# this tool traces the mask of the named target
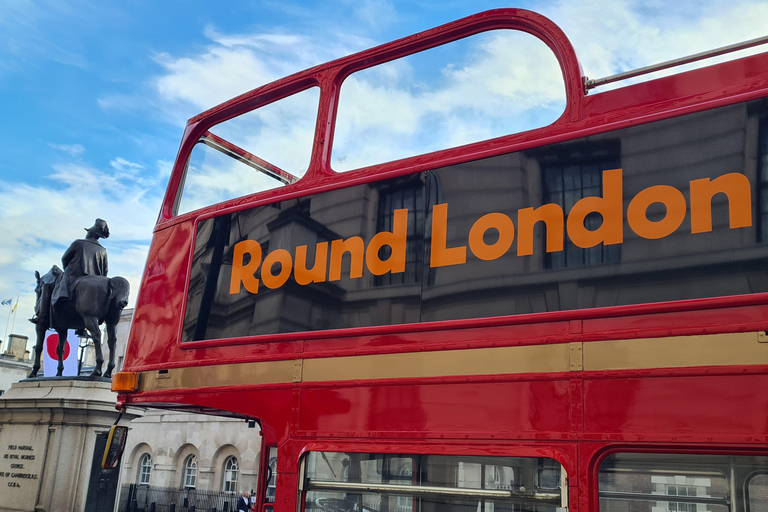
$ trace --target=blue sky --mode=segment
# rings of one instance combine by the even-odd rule
[[[5,121],[0,128],[0,234],[4,246],[0,254],[0,299],[21,298],[12,332],[32,337],[32,325],[26,321],[33,311],[34,270],[44,271],[57,262],[68,245],[100,216],[108,221],[113,235],[103,243],[110,256],[110,274],[128,276],[136,292],[166,182],[186,119],[238,94],[302,69],[484,10],[499,7],[521,7],[540,12],[560,25],[573,43],[588,77],[598,77],[768,34],[768,1],[683,0],[679,2],[619,0],[521,0],[515,3],[451,1],[328,0],[324,2],[149,0],[122,2],[98,0],[3,0],[0,6],[0,110]],[[8,306],[1,306],[0,323],[7,321]]]

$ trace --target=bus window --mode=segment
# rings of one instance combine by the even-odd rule
[[[567,504],[567,483],[559,463],[551,459],[471,456],[403,455],[327,452],[310,452],[304,460],[304,510],[328,512],[476,512],[565,512]],[[548,489],[539,486],[542,474],[546,474]]]
[[[345,79],[341,87],[331,162],[333,169],[341,172],[547,126],[558,119],[565,109],[565,89],[558,61],[546,44],[532,35],[514,30],[492,30],[355,72]]]
[[[750,478],[747,485],[748,505],[749,512],[768,512],[768,474],[758,474]]]
[[[178,213],[182,214],[212,204],[294,183],[304,175],[309,166],[319,99],[319,88],[313,87],[240,115],[211,127],[198,139],[187,161],[183,186],[178,199]]]
[[[768,457],[731,456],[722,455],[621,453],[608,456],[600,466],[599,484],[600,512],[755,512],[767,510],[765,499],[768,489],[768,477],[761,475],[751,478],[757,472],[768,472]],[[749,498],[743,496],[746,488]]]

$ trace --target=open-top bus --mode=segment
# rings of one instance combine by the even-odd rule
[[[154,234],[121,373],[113,380],[120,408],[130,404],[239,417],[259,424],[264,435],[258,501],[263,510],[394,511],[752,512],[768,510],[768,150],[768,54],[763,53],[598,92],[595,86],[638,73],[588,81],[565,34],[546,18],[524,10],[506,9],[486,12],[304,71],[241,95],[188,121]],[[468,43],[469,65],[454,67],[435,64],[432,55],[456,56],[453,45]],[[442,72],[447,89],[424,89],[418,73],[429,68]],[[539,84],[535,63],[553,61],[558,83]],[[501,49],[505,58],[490,65],[485,58]],[[506,68],[514,55],[529,68]]]

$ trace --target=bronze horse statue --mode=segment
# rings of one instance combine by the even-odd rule
[[[43,276],[35,272],[37,283],[36,289],[37,301],[36,307],[37,317],[35,321],[37,339],[34,364],[28,378],[36,377],[40,367],[40,358],[44,343],[46,331],[50,327],[58,332],[57,354],[58,358],[57,376],[62,376],[64,367],[63,358],[68,329],[87,329],[93,340],[96,353],[96,366],[91,376],[102,376],[102,366],[104,361],[101,344],[100,324],[106,323],[109,353],[109,362],[103,376],[110,377],[115,365],[116,326],[123,310],[128,303],[130,288],[128,281],[122,277],[86,276],[78,278],[75,282],[71,299],[51,304],[51,296],[55,282],[64,272],[55,264],[48,273]]]

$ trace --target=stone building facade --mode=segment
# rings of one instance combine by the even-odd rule
[[[12,384],[20,381],[26,378],[31,371],[32,363],[30,359],[30,353],[26,348],[28,337],[12,334],[9,337],[9,349],[0,355],[0,395],[9,390]]]
[[[124,456],[122,483],[181,489],[189,488],[230,492],[256,489],[261,437],[258,428],[249,428],[245,421],[195,414],[150,410],[142,417],[132,421]]]

